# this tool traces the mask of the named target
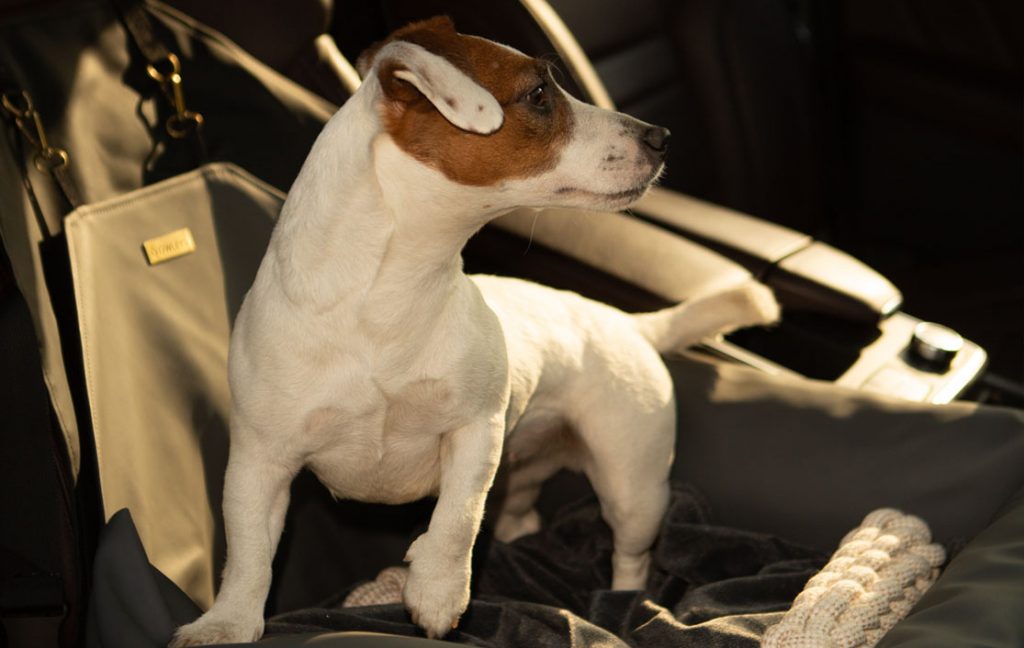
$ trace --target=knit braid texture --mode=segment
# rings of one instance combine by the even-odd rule
[[[931,533],[927,524],[919,518],[893,509],[885,508],[872,511],[859,526],[846,535],[826,566],[808,581],[780,622],[768,629],[762,639],[761,648],[871,648],[900,620],[905,616],[935,581],[946,558],[945,549],[931,542]]]

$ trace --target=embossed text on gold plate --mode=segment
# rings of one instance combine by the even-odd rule
[[[143,246],[149,265],[156,265],[179,257],[194,252],[196,245],[191,230],[187,227],[144,241]]]

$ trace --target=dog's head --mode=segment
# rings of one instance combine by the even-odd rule
[[[414,159],[441,172],[450,181],[464,186],[493,188],[510,197],[508,206],[568,206],[610,209],[623,208],[638,199],[662,172],[669,132],[627,116],[581,103],[565,93],[551,77],[549,64],[488,40],[457,33],[449,19],[440,17],[407,26],[362,54],[357,65],[364,78],[375,74],[380,87],[378,109],[384,129],[398,147]]]

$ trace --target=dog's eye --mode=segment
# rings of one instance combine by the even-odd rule
[[[536,108],[543,109],[547,108],[549,99],[547,89],[547,84],[541,84],[528,92],[525,96],[526,101],[532,106]]]

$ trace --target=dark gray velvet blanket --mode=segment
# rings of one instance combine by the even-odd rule
[[[610,591],[611,530],[602,522],[596,499],[588,498],[565,507],[545,530],[506,545],[483,534],[476,545],[473,599],[458,627],[444,639],[474,646],[503,647],[709,647],[757,646],[765,627],[777,621],[807,580],[823,565],[828,556],[770,536],[714,525],[704,499],[693,488],[676,487],[655,548],[652,571],[646,591]],[[268,623],[267,634],[322,631],[359,630],[423,636],[400,604],[340,609],[335,605],[345,597],[343,593],[321,607],[280,614]]]

